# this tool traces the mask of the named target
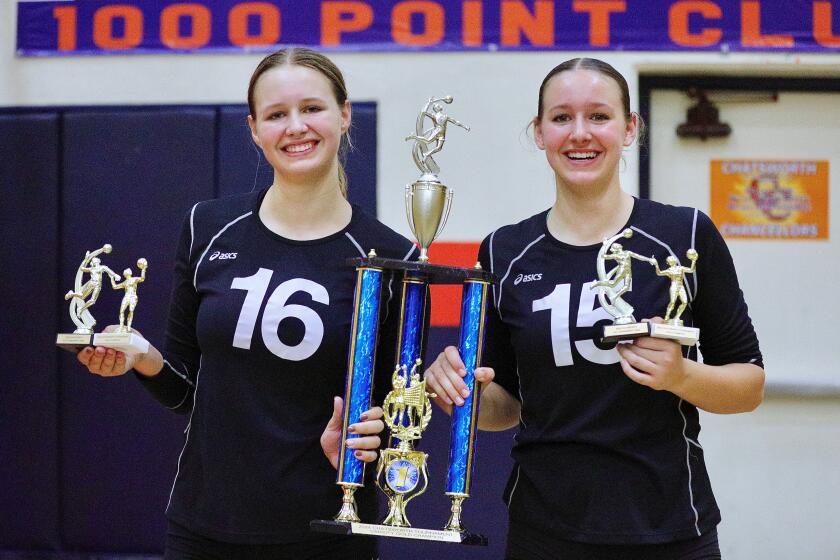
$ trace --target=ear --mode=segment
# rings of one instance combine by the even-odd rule
[[[542,132],[540,119],[538,117],[534,117],[532,121],[534,132],[534,139],[537,146],[540,150],[545,150],[545,146],[543,137]]]
[[[636,138],[638,131],[638,115],[636,112],[632,112],[630,116],[630,120],[627,122],[624,141],[624,147],[628,147],[632,145]]]
[[[346,100],[341,108],[340,116],[341,122],[341,133],[343,134],[347,132],[351,124],[352,114],[352,109],[349,100]]]
[[[257,146],[261,148],[260,141],[257,134],[256,127],[257,127],[256,122],[252,116],[248,115],[246,118],[251,134],[252,140]]]

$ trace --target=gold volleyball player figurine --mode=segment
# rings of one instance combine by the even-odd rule
[[[419,358],[408,373],[406,366],[397,366],[392,377],[392,391],[388,393],[383,403],[384,420],[394,438],[400,440],[396,448],[388,448],[381,452],[377,467],[377,484],[387,496],[389,501],[389,512],[382,524],[399,527],[411,527],[404,511],[409,501],[425,492],[428,484],[428,477],[426,467],[427,453],[414,450],[412,441],[419,439],[431,420],[432,404],[429,398],[437,395],[426,391],[426,381],[421,379],[417,370],[422,363]]]
[[[139,258],[136,265],[142,274],[138,277],[133,276],[131,268],[127,268],[123,271],[124,281],[118,284],[115,281],[114,277],[111,277],[112,288],[116,290],[123,289],[125,292],[121,302],[119,314],[119,326],[115,332],[126,333],[131,332],[131,326],[133,319],[134,311],[138,301],[138,297],[137,293],[139,284],[145,281],[146,271],[148,264],[146,258]],[[128,311],[127,318],[125,312]]]
[[[77,270],[75,279],[74,290],[68,291],[65,295],[65,300],[71,300],[69,311],[71,319],[78,328],[73,333],[84,334],[93,334],[96,321],[88,309],[95,304],[101,292],[102,284],[102,275],[107,274],[113,283],[121,277],[101,262],[99,255],[103,253],[110,254],[113,247],[109,244],[104,244],[101,248],[91,251],[87,251],[83,260]],[[84,274],[88,274],[89,278],[86,282],[82,283]]]
[[[647,323],[638,323],[633,315],[634,308],[622,297],[632,290],[633,275],[632,270],[632,259],[638,259],[653,265],[655,260],[638,254],[623,247],[617,240],[622,237],[628,239],[633,238],[633,229],[627,228],[618,234],[604,240],[600,249],[596,260],[597,280],[591,284],[591,289],[597,289],[598,297],[602,308],[613,317],[613,324],[602,327],[602,342],[615,342],[632,339],[650,334],[650,329]],[[614,260],[616,264],[608,273],[605,266],[608,260]]]
[[[679,264],[678,260],[674,255],[666,257],[666,262],[669,266],[664,271],[659,268],[658,262],[652,259],[658,276],[664,276],[670,279],[669,295],[670,297],[665,316],[664,321],[668,324],[676,326],[683,326],[683,322],[680,318],[686,307],[688,302],[687,293],[683,281],[686,273],[690,274],[695,272],[698,255],[697,251],[692,248],[687,251],[686,256],[692,262],[691,267],[685,267]],[[672,317],[677,300],[679,300],[679,306]]]
[[[614,240],[619,237],[631,238],[633,234],[631,229],[627,228],[618,236],[605,240],[598,257],[598,272],[599,280],[593,284],[592,288],[602,288],[598,295],[603,294],[608,299],[608,305],[601,304],[615,317],[615,324],[625,324],[634,322],[633,314],[633,308],[623,300],[622,296],[632,290],[632,258],[647,262],[654,265],[656,261],[652,258],[648,258],[626,249],[619,243]],[[616,261],[616,266],[606,274],[603,262],[609,260]],[[609,245],[609,254],[603,250]]]
[[[676,256],[670,255],[665,259],[668,266],[665,270],[660,269],[657,260],[653,262],[656,274],[669,279],[669,299],[663,323],[650,323],[650,336],[676,340],[682,344],[690,346],[696,344],[699,340],[700,331],[697,327],[684,326],[684,322],[681,317],[688,304],[688,294],[684,282],[686,274],[695,273],[697,260],[699,255],[695,249],[691,248],[687,251],[686,256],[692,263],[690,267],[681,266]]]

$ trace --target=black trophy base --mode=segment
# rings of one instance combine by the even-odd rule
[[[602,336],[602,342],[607,343],[618,342],[626,340],[630,340],[644,336],[649,336],[651,331],[650,323],[627,323],[629,324],[611,325],[607,325],[603,327]]]
[[[346,535],[359,535],[432,541],[466,545],[487,546],[489,541],[486,536],[465,532],[404,527],[392,527],[387,525],[349,522],[342,522],[330,520],[314,520],[310,522],[310,531]]]
[[[402,270],[404,274],[418,277],[431,284],[461,284],[468,280],[478,280],[492,282],[494,278],[490,272],[482,269],[458,267],[454,266],[438,265],[416,261],[405,261],[397,259],[389,259],[378,257],[355,257],[347,259],[346,263],[351,266],[357,267],[371,267],[389,270]]]
[[[66,351],[76,354],[84,348],[93,345],[93,334],[65,333],[57,334],[56,344],[58,347]]]

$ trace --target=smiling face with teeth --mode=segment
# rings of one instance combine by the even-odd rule
[[[260,75],[253,92],[253,104],[254,114],[247,119],[254,142],[259,146],[274,169],[275,183],[286,184],[319,183],[334,181],[338,185],[339,165],[337,156],[342,136],[350,125],[350,104],[346,101],[340,106],[327,77],[315,69],[293,64],[287,64],[269,69]]]
[[[541,116],[534,120],[535,142],[540,149],[544,150],[549,164],[555,172],[558,187],[571,191],[619,189],[618,168],[623,148],[631,146],[636,134],[636,117],[632,114],[629,119],[623,106],[621,89],[614,79],[596,70],[579,68],[559,72],[546,83],[542,92]]]

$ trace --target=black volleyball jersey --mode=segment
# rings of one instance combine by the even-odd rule
[[[612,322],[591,287],[596,278],[596,258],[601,245],[572,246],[559,241],[546,230],[547,210],[519,223],[498,229],[481,243],[479,261],[500,279],[493,298],[495,309],[489,314],[483,364],[495,368],[496,381],[522,402],[521,422],[512,455],[516,463],[505,494],[513,526],[526,526],[545,537],[606,544],[660,543],[699,536],[721,520],[704,464],[697,407],[666,391],[657,391],[635,383],[622,373],[615,344],[602,344],[599,340],[601,327]],[[705,363],[716,365],[731,363],[762,363],[759,347],[728,249],[710,219],[699,211],[637,199],[627,226],[635,232],[631,239],[619,239],[624,248],[644,256],[654,256],[664,271],[666,257],[673,254],[687,267],[686,251],[693,246],[699,253],[696,273],[686,275],[685,284],[690,302],[682,317],[686,325],[700,327],[700,349]],[[634,259],[632,291],[623,298],[634,307],[636,320],[664,315],[669,299],[669,279],[656,276],[653,266]],[[696,360],[696,348],[685,348],[685,355]]]
[[[176,258],[173,292],[164,348],[165,368],[153,379],[139,376],[145,387],[165,406],[191,415],[167,509],[167,517],[199,534],[225,542],[280,543],[319,538],[307,528],[312,519],[331,519],[340,507],[340,493],[335,483],[336,473],[324,456],[318,440],[332,412],[332,396],[343,395],[356,273],[345,259],[366,255],[373,248],[380,257],[407,259],[415,252],[413,244],[354,206],[349,226],[325,238],[308,241],[291,241],[268,230],[257,216],[265,191],[196,204],[186,218]],[[378,379],[389,379],[394,364],[400,283],[384,273],[377,361]],[[375,517],[376,503],[371,484],[356,492],[362,516]]]

